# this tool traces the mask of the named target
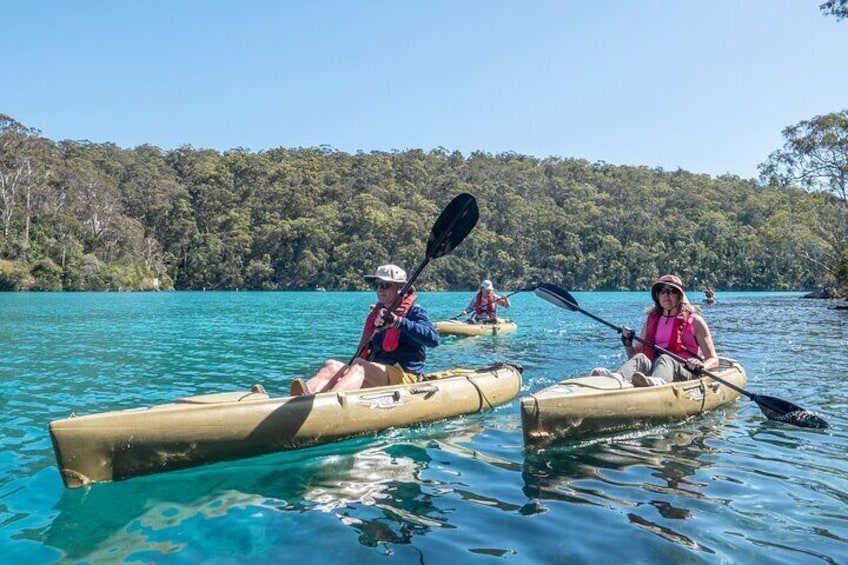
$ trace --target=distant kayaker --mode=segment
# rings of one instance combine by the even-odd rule
[[[495,292],[493,284],[489,279],[482,281],[479,290],[465,309],[460,314],[461,317],[471,312],[473,315],[470,321],[473,323],[487,323],[492,324],[497,323],[497,316],[496,312],[498,305],[507,308],[511,306],[509,299],[505,296],[498,296]]]
[[[636,386],[659,386],[675,380],[688,380],[694,378],[698,369],[710,370],[718,367],[719,363],[710,330],[700,314],[700,308],[691,304],[686,296],[681,279],[673,274],[665,274],[652,285],[651,294],[654,304],[647,312],[647,318],[641,330],[641,337],[649,343],[657,345],[687,360],[685,365],[666,355],[657,355],[653,348],[633,340],[634,331],[626,327],[622,328],[621,338],[630,359],[613,373],[605,369],[596,369],[592,374],[610,374]]]
[[[356,390],[362,388],[417,382],[423,374],[427,348],[436,347],[440,342],[439,334],[422,306],[416,303],[417,298],[414,287],[410,288],[393,313],[386,309],[391,305],[407,282],[407,274],[401,267],[391,264],[378,267],[375,273],[363,276],[365,280],[375,285],[378,302],[372,308],[365,322],[359,346],[368,345],[350,366],[336,360],[328,360],[320,371],[306,382],[298,378],[292,381],[289,394],[296,395],[333,391]]]

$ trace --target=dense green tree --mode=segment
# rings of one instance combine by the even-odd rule
[[[811,191],[819,191],[835,196],[831,203],[835,210],[820,210],[812,229],[819,238],[830,246],[826,263],[828,276],[825,282],[845,288],[848,286],[848,221],[848,110],[818,116],[783,129],[785,141],[783,148],[774,152],[760,168],[762,179],[772,184],[782,186],[797,184]]]
[[[8,116],[0,113],[0,224],[5,242],[11,242],[14,231],[22,234],[15,239],[19,240],[24,251],[28,244],[33,198],[32,194],[39,167],[37,145],[39,131],[24,126]],[[17,227],[14,223],[16,216],[23,219]]]
[[[348,154],[329,148],[277,148],[256,153],[237,148],[223,153],[185,146],[167,152],[146,144],[129,150],[110,144],[48,140],[5,115],[0,118],[0,220],[0,288],[9,290],[228,289],[365,289],[362,273],[390,260],[411,270],[421,261],[428,232],[443,205],[460,191],[476,194],[481,212],[479,223],[465,243],[448,256],[432,263],[417,284],[424,289],[474,288],[482,278],[494,278],[500,288],[517,288],[548,280],[575,289],[644,289],[662,272],[677,271],[692,285],[708,284],[721,289],[807,288],[825,279],[839,278],[837,234],[844,233],[844,216],[833,209],[837,194],[807,193],[786,182],[763,184],[729,175],[718,177],[557,157],[537,158],[510,152],[500,154],[410,150]]]
[[[819,6],[822,12],[827,15],[835,16],[837,20],[848,19],[848,0],[828,0]]]
[[[782,132],[786,140],[783,148],[771,154],[767,162],[760,167],[761,176],[767,181],[784,185],[797,183],[806,188],[834,193],[848,207],[848,110],[815,117],[785,128]]]

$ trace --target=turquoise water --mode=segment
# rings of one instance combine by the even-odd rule
[[[347,360],[354,352],[371,293],[204,293],[142,294],[0,294],[0,554],[7,563],[447,563],[801,563],[848,563],[848,480],[845,382],[848,377],[848,311],[828,309],[828,303],[784,293],[719,293],[719,304],[704,308],[721,354],[739,359],[746,367],[750,391],[782,398],[823,414],[833,428],[812,430],[768,422],[748,399],[687,421],[534,453],[523,452],[517,399],[495,411],[324,446],[70,490],[62,486],[46,429],[51,419],[165,402],[183,396],[246,388],[259,381],[274,395],[284,394],[292,377],[312,374],[328,356]],[[510,316],[519,323],[518,333],[499,337],[448,338],[428,358],[431,369],[509,360],[525,367],[522,395],[598,365],[617,365],[623,349],[613,331],[581,314],[562,311],[528,293],[514,295]],[[614,323],[639,327],[647,293],[574,293],[585,309]],[[421,300],[436,321],[456,315],[471,293],[423,293]]]

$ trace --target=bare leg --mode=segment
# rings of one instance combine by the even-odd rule
[[[315,376],[308,380],[306,384],[307,391],[312,394],[329,391],[328,385],[341,370],[345,368],[344,364],[335,360],[328,360]]]
[[[358,360],[349,366],[342,366],[332,380],[326,386],[325,391],[349,391],[361,389],[364,378],[364,372],[363,367],[359,364]]]
[[[335,383],[331,385],[333,391],[343,391],[382,386],[389,384],[389,378],[386,366],[378,363],[369,362],[362,359],[357,359],[346,370],[342,372]]]
[[[385,365],[377,363],[362,361],[362,367],[364,371],[364,381],[362,385],[363,388],[385,386],[389,384],[389,376],[388,369]]]
[[[365,388],[388,385],[389,379],[387,368],[381,364],[369,362],[362,359],[356,359],[349,367],[336,360],[328,360],[319,372],[306,383],[307,391],[311,394],[332,391],[347,391]]]

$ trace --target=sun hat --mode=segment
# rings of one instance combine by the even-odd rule
[[[407,275],[405,270],[393,264],[389,264],[385,265],[379,266],[374,274],[364,275],[364,279],[369,282],[372,282],[377,280],[385,282],[402,284],[407,282]]]
[[[681,294],[681,302],[684,303],[689,304],[689,300],[685,293],[682,281],[679,277],[671,274],[667,274],[658,278],[652,286],[651,291],[651,295],[655,302],[659,303],[658,296],[658,291],[661,286],[668,286],[674,288]]]
[[[488,291],[494,291],[493,283],[489,280],[483,280],[481,283],[480,287],[485,290]]]

